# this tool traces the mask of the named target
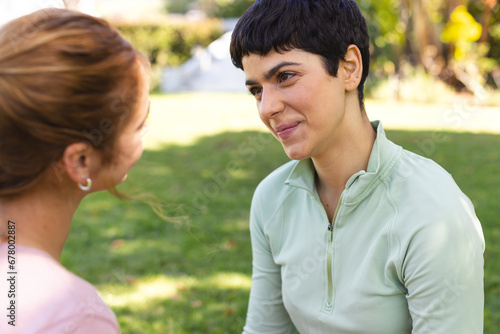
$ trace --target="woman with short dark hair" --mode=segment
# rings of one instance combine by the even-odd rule
[[[240,19],[232,35],[231,52],[233,63],[245,72],[247,89],[255,97],[260,118],[281,144],[291,161],[274,171],[259,184],[253,197],[250,220],[253,258],[252,284],[244,334],[310,333],[361,334],[371,333],[398,334],[407,333],[478,334],[483,332],[483,264],[484,238],[471,201],[462,193],[450,175],[434,162],[407,151],[388,140],[379,121],[370,122],[363,103],[363,86],[369,70],[369,39],[365,20],[353,0],[257,0]]]

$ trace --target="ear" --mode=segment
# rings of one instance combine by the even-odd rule
[[[85,184],[85,178],[90,177],[90,173],[93,156],[93,150],[91,146],[87,143],[82,142],[78,142],[69,145],[66,147],[61,160],[64,170],[67,174],[71,180],[77,184]]]
[[[363,67],[362,58],[359,48],[355,45],[350,45],[344,57],[344,61],[340,63],[343,68],[345,75],[344,79],[347,91],[351,91],[356,90],[360,83],[363,71]]]

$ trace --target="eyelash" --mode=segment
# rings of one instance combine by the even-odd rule
[[[140,132],[140,136],[143,137],[148,133],[149,129],[149,124],[146,122],[144,122],[140,128],[139,130]]]

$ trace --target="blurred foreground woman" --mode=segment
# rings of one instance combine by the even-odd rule
[[[59,9],[44,9],[10,22],[0,30],[0,289],[1,310],[0,333],[119,333],[119,326],[114,314],[97,293],[92,285],[68,271],[58,262],[69,232],[73,216],[81,200],[89,193],[104,190],[111,190],[125,179],[128,172],[142,154],[142,141],[149,104],[147,73],[149,63],[104,20],[76,12]]]

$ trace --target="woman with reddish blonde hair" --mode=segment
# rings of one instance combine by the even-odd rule
[[[80,13],[61,9],[44,9],[9,22],[0,31],[0,267],[3,274],[0,280],[0,299],[3,310],[0,333],[119,333],[119,326],[113,313],[100,297],[92,285],[66,270],[59,261],[71,224],[72,218],[81,200],[89,193],[102,190],[111,190],[125,179],[129,170],[142,154],[142,140],[149,108],[147,71],[149,66],[148,61],[126,41],[104,20]]]

